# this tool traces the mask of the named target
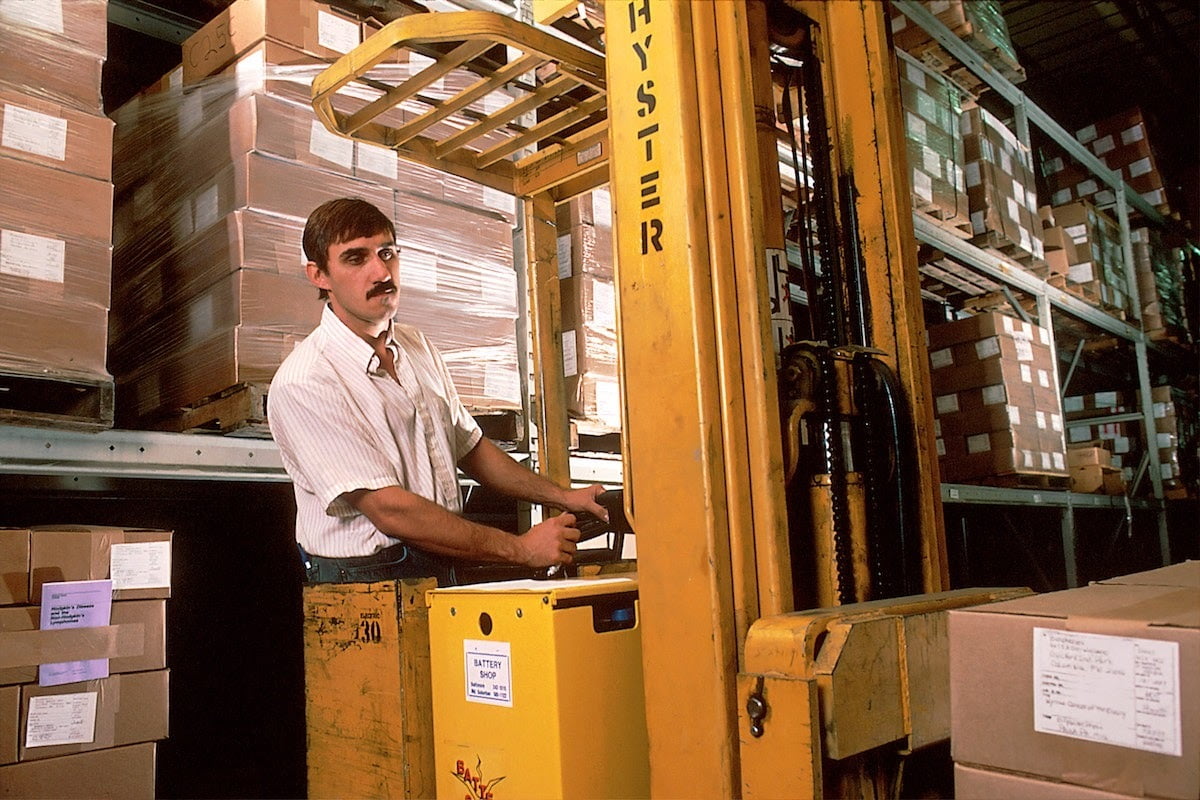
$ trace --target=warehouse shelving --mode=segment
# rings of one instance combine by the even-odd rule
[[[1035,300],[1038,322],[1054,331],[1054,310],[1134,346],[1138,389],[1144,401],[1139,412],[1107,418],[1102,421],[1140,421],[1148,443],[1154,439],[1155,424],[1150,396],[1150,354],[1164,355],[1140,328],[1117,318],[1077,296],[1056,287],[1006,257],[979,248],[954,235],[920,212],[914,212],[914,232],[918,240],[940,250],[957,262],[1012,289],[1020,290]],[[1017,138],[1028,148],[1032,123],[1114,190],[1130,299],[1135,308],[1140,306],[1130,235],[1130,208],[1136,209],[1149,223],[1159,226],[1167,224],[1162,215],[1051,117],[916,0],[893,0],[893,6],[934,38],[947,51],[1012,106]],[[1130,513],[1133,508],[1157,512],[1161,562],[1171,563],[1166,511],[1158,450],[1147,444],[1148,467],[1153,497],[1143,500],[1072,493],[947,484],[942,487],[942,501],[951,504],[982,504],[1054,508],[1061,509],[1065,568],[1068,586],[1076,586],[1074,509],[1087,508],[1114,508]],[[1076,350],[1067,379],[1071,376],[1082,348]],[[1056,351],[1054,359],[1057,374],[1059,357]]]

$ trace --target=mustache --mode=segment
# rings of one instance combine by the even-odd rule
[[[379,295],[385,294],[395,290],[397,285],[390,279],[388,280],[376,283],[368,292],[366,296],[368,300]]]

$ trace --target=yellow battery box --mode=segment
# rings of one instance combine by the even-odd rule
[[[440,800],[504,800],[508,798],[635,798],[649,795],[648,745],[645,720],[636,578],[623,576],[565,580],[501,582],[435,589],[428,593],[436,792]]]

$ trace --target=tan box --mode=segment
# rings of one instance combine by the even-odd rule
[[[215,73],[232,62],[240,55],[264,39],[271,39],[319,57],[334,59],[354,48],[363,40],[361,22],[353,16],[307,0],[238,0],[182,43],[183,81],[190,84]]]
[[[1068,465],[1072,467],[1090,465],[1111,466],[1112,460],[1112,455],[1110,451],[1101,447],[1074,447],[1067,450]]]
[[[1147,573],[1111,579],[1099,584],[949,612],[953,760],[959,763],[1015,772],[1128,795],[1189,800],[1200,792],[1200,649],[1200,562],[1191,561]]]
[[[1045,328],[996,312],[984,312],[963,319],[931,326],[927,330],[929,349],[933,351],[961,343],[975,342],[988,337],[1003,336],[1022,338],[1036,345],[1049,346],[1052,340],[1050,334]]]
[[[1017,797],[1026,800],[1134,800],[1133,796],[1084,787],[1060,781],[1054,781],[1022,774],[982,768],[963,764],[954,764],[955,797],[959,800],[1012,800]]]
[[[101,83],[104,56],[88,52],[29,29],[0,24],[0,73],[6,86],[21,92],[28,92],[94,114],[103,114]],[[30,7],[49,4],[24,3],[13,5]]]
[[[112,243],[113,188],[111,183],[12,158],[0,156],[0,227],[21,230],[43,230],[54,224],[60,225],[68,218],[71,237],[108,245]],[[37,187],[37,191],[29,191],[29,187]]]
[[[112,172],[113,122],[106,116],[84,112],[30,93],[17,92],[0,85],[0,131],[3,135],[0,154],[103,181],[111,181]]]
[[[976,242],[1003,249],[1024,257],[1043,258],[1044,252],[1031,157],[1029,151],[1001,121],[984,109],[971,107],[962,116],[962,129],[964,137],[965,179],[969,201],[972,227]]]
[[[103,59],[107,53],[107,12],[108,0],[57,0],[53,2],[7,4],[0,12],[0,25],[60,46],[66,46],[73,50],[90,54]]]
[[[20,686],[0,686],[0,765],[15,763],[18,758],[18,735],[21,703],[20,698]],[[3,789],[0,787],[0,796],[3,796]],[[0,769],[0,779],[4,772]]]
[[[75,754],[0,767],[0,798],[19,798],[47,797],[83,800],[106,798],[126,800],[152,800],[155,796],[156,770],[156,743],[144,743],[135,745]]]
[[[173,532],[150,529],[74,525],[52,526],[34,526],[31,541],[31,576],[30,597],[35,604],[41,601],[41,585],[48,582],[114,579],[113,598],[119,600],[166,598],[170,596],[170,547]]]
[[[1070,466],[1070,491],[1078,493],[1088,493],[1119,494],[1123,493],[1124,485],[1121,469],[1110,466],[1093,463],[1074,465]]]
[[[0,605],[18,605],[28,602],[30,550],[30,530],[23,528],[0,528]]]
[[[26,294],[0,292],[0,366],[22,372],[71,378],[106,379],[107,308],[74,302],[66,302],[50,298],[33,298]]]
[[[26,685],[21,687],[21,711],[19,760],[28,761],[164,739],[168,737],[168,702],[169,670],[120,674],[101,679],[49,687]],[[69,729],[56,721],[61,719],[62,709],[79,709],[81,714],[92,706],[95,710],[94,725],[80,724]],[[48,708],[52,702],[59,708]],[[53,696],[60,700],[45,700]]]

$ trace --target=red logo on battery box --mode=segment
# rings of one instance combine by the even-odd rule
[[[462,760],[457,760],[454,775],[466,788],[468,793],[464,795],[464,800],[494,800],[493,788],[506,776],[502,776],[488,780],[483,774],[482,761],[478,756],[474,771],[466,767]]]

